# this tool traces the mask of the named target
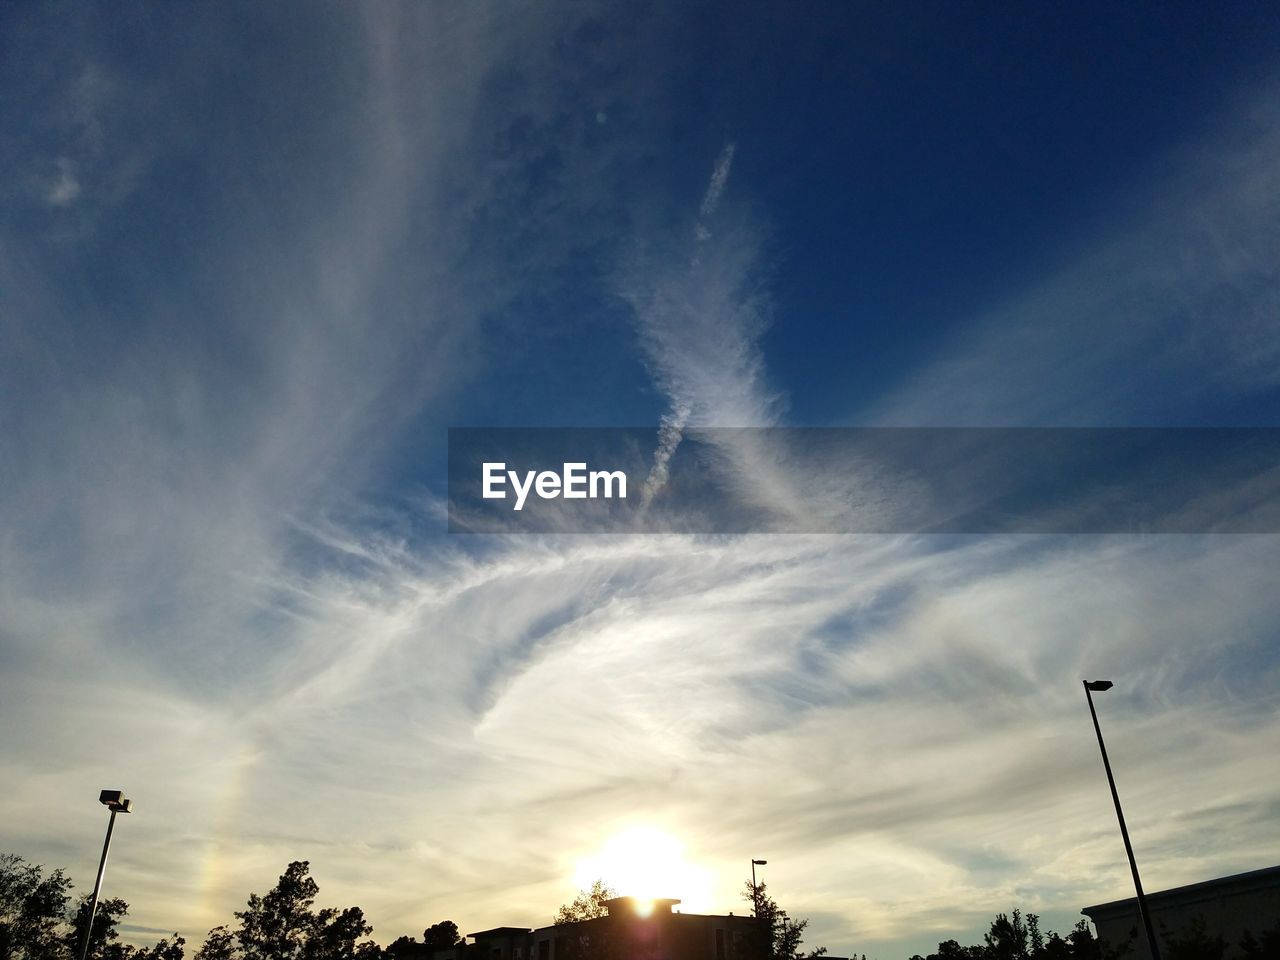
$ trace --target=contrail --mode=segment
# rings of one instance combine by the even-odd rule
[[[665,485],[669,476],[668,465],[671,458],[682,439],[682,432],[691,410],[688,404],[679,403],[672,412],[663,415],[660,424],[658,445],[654,453],[653,465],[642,489],[642,509],[647,508],[655,496]]]
[[[696,233],[699,240],[705,240],[711,235],[704,222],[713,215],[718,205],[729,176],[736,146],[733,142],[729,142],[723,148],[718,158],[709,184],[699,210],[699,221],[696,228]]]
[[[692,411],[690,403],[673,396],[671,412],[663,415],[660,424],[658,444],[655,450],[651,470],[642,488],[642,509],[647,508],[657,493],[666,485],[669,475],[669,463],[683,437],[683,430]],[[715,213],[728,180],[735,151],[735,143],[727,142],[716,161],[710,181],[699,208],[699,219],[695,230],[698,241],[703,242],[711,236],[705,222]]]

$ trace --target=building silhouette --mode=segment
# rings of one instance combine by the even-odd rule
[[[1226,945],[1225,960],[1240,956],[1239,944],[1246,931],[1257,935],[1280,926],[1280,865],[1146,894],[1157,937],[1166,932],[1174,936],[1200,920],[1208,937],[1221,936]],[[1135,897],[1082,908],[1082,912],[1093,921],[1099,939],[1114,947],[1131,940],[1132,953],[1126,954],[1126,960],[1151,960]]]
[[[763,960],[769,953],[756,920],[749,916],[688,914],[674,910],[681,901],[674,899],[645,900],[633,897],[618,897],[605,901],[607,916],[539,928],[499,927],[467,935],[472,942],[462,948],[434,953],[431,960],[519,960]]]

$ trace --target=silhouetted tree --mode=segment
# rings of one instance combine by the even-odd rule
[[[125,951],[122,946],[115,944],[119,936],[116,928],[119,922],[128,912],[128,904],[120,898],[99,899],[93,921],[89,945],[88,957],[100,960],[120,960]],[[82,897],[73,916],[70,929],[63,937],[69,956],[79,957],[90,908],[90,897]]]
[[[220,925],[210,931],[204,943],[196,953],[194,960],[234,960],[238,955],[238,947],[235,936],[226,926]]]
[[[1033,913],[1025,916],[1016,908],[1011,915],[999,913],[992,922],[981,945],[963,946],[953,939],[940,942],[936,953],[923,957],[917,954],[910,960],[1119,960],[1131,947],[1126,942],[1117,950],[1103,950],[1084,921],[1080,921],[1064,938],[1054,931],[1042,932],[1039,925],[1039,917]]]
[[[1,854],[0,859],[0,960],[71,960],[79,956],[88,919],[89,897],[80,897],[73,912],[68,910],[71,882],[59,868],[46,875],[42,868],[11,854]],[[128,913],[128,903],[118,898],[99,900],[93,923],[88,955],[95,960],[183,960],[185,941],[175,933],[149,948],[139,948],[118,942],[117,924]]]
[[[457,924],[450,920],[445,920],[434,924],[425,929],[423,935],[423,946],[428,956],[433,952],[453,949],[465,944],[465,937],[460,934]]]
[[[424,930],[422,943],[413,937],[401,936],[386,947],[382,952],[386,960],[429,960],[432,955],[438,951],[463,949],[466,945],[466,939],[460,932],[456,923],[451,920],[445,920],[431,925]]]
[[[333,908],[322,909],[316,916],[314,930],[305,943],[303,954],[304,960],[354,960],[357,954],[358,942],[372,931],[372,927],[365,920],[362,910],[357,907],[349,907],[340,911]]]
[[[71,883],[59,868],[46,875],[42,867],[28,863],[22,857],[3,853],[0,857],[0,960],[62,960],[65,950],[64,927]]]
[[[602,879],[597,879],[589,889],[580,891],[577,897],[570,903],[561,906],[553,921],[556,926],[607,916],[609,911],[604,902],[617,896],[616,891],[606,885]]]
[[[1132,951],[1137,930],[1132,931],[1130,937],[1122,943],[1112,946],[1096,940],[1087,922],[1080,919],[1065,939],[1070,949],[1069,956],[1081,960],[1118,960]]]
[[[319,885],[309,876],[309,861],[295,861],[290,863],[274,888],[266,896],[250,895],[246,909],[235,914],[241,925],[234,936],[238,950],[232,950],[231,957],[243,960],[355,960],[358,941],[372,930],[359,907],[350,907],[340,911],[333,908],[312,911]],[[217,949],[224,952],[231,947],[230,941],[221,936]],[[205,956],[203,948],[199,960],[222,960],[210,954]]]
[[[1020,960],[1033,955],[1028,952],[1030,933],[1028,927],[1023,921],[1020,910],[1014,909],[1012,918],[1002,913],[997,915],[984,939],[987,947],[985,954],[990,960]],[[1036,935],[1039,939],[1038,925]]]
[[[135,948],[127,946],[123,948],[125,960],[184,960],[185,946],[185,939],[175,933],[172,939],[163,938],[150,948]]]
[[[572,902],[561,906],[553,921],[556,926],[570,928],[557,940],[556,955],[571,960],[612,960],[610,932],[603,924],[594,924],[589,928],[580,927],[573,929],[575,924],[608,917],[610,912],[605,902],[616,897],[618,892],[606,885],[603,879],[597,879],[589,889],[582,890]]]
[[[390,960],[425,960],[427,953],[423,944],[419,943],[415,938],[402,935],[383,949],[384,956]]]
[[[826,947],[820,947],[807,954],[800,954],[799,949],[808,923],[807,919],[796,921],[791,919],[766,892],[766,885],[762,882],[755,884],[747,880],[745,899],[751,903],[757,931],[750,948],[752,955],[763,960],[801,960],[805,957],[816,958],[826,953]]]
[[[939,942],[938,951],[925,958],[917,954],[913,956],[910,960],[980,960],[985,957],[985,947],[973,946],[966,947],[960,945],[955,939]]]
[[[315,923],[312,908],[319,886],[308,876],[309,862],[291,862],[274,889],[264,896],[250,894],[246,909],[235,913],[241,925],[235,936],[245,960],[291,960],[302,957],[304,944],[314,929]]]
[[[1042,941],[1038,952],[1033,952],[1032,956],[1040,960],[1073,960],[1077,955],[1073,950],[1072,943],[1055,932],[1051,931]],[[1088,956],[1085,954],[1079,954],[1083,958]]]

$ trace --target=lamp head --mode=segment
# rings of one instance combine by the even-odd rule
[[[753,865],[767,865],[768,861],[760,859],[753,859],[752,861]]]
[[[99,798],[99,802],[114,812],[126,813],[130,813],[132,809],[132,801],[124,796],[123,792],[119,790],[101,790]]]
[[[1093,681],[1085,681],[1084,684],[1087,690],[1094,692],[1102,692],[1113,688],[1113,682],[1108,680],[1095,680]]]

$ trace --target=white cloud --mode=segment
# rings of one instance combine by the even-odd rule
[[[48,187],[47,200],[50,205],[57,207],[68,206],[76,200],[81,190],[80,184],[74,172],[74,166],[71,160],[65,157],[59,157],[57,163],[57,174]]]
[[[716,875],[716,901],[733,909],[742,851],[778,851],[770,881],[794,913],[829,916],[814,935],[838,943],[907,936],[926,914],[942,931],[978,901],[1002,909],[1023,888],[1037,889],[1051,909],[1123,893],[1124,878],[1107,823],[1108,803],[1079,690],[1080,676],[1112,672],[1122,685],[1101,707],[1148,876],[1156,887],[1253,864],[1265,845],[1262,812],[1277,802],[1277,784],[1259,768],[1252,746],[1275,734],[1274,679],[1246,661],[1278,610],[1261,582],[1277,558],[1268,539],[1103,541],[1033,551],[1019,538],[939,552],[929,542],[789,537],[707,541],[654,537],[584,543],[510,540],[483,562],[462,554],[380,567],[376,575],[309,584],[313,597],[270,696],[245,712],[216,704],[191,714],[205,734],[174,720],[193,708],[136,699],[139,732],[117,731],[124,744],[149,744],[142,755],[102,758],[96,777],[127,775],[152,838],[128,851],[119,883],[150,906],[139,923],[171,917],[187,932],[217,919],[291,857],[307,855],[332,878],[327,895],[364,904],[384,935],[424,924],[420,903],[389,896],[377,878],[419,876],[437,911],[475,925],[536,921],[565,897],[572,856],[590,850],[625,815],[675,832]],[[192,871],[190,841],[228,871],[199,909],[169,889],[168,872]],[[1185,820],[1229,799],[1241,806],[1228,837],[1189,856]],[[60,681],[68,696],[51,704],[77,728],[94,706]],[[113,673],[128,701],[137,661]],[[984,849],[1002,858],[998,879],[981,871]],[[36,788],[74,796],[73,784],[42,781]]]
[[[709,184],[703,198],[699,211],[699,222],[697,235],[699,240],[710,239],[705,224],[715,213],[728,180],[736,147],[731,141],[725,145],[718,158]]]

